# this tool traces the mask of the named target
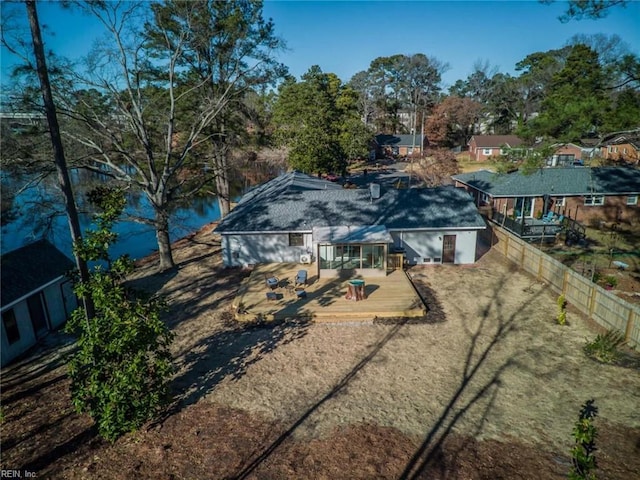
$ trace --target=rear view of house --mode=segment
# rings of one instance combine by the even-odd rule
[[[485,161],[504,154],[506,148],[510,149],[517,148],[523,145],[523,140],[514,135],[473,135],[468,143],[469,151],[473,160],[478,161]]]
[[[74,268],[74,263],[48,241],[41,240],[1,256],[1,365],[5,365],[35,345],[40,338],[63,325],[77,305],[77,300],[72,290],[72,283],[65,274]]]
[[[428,141],[426,136],[417,134],[413,135],[408,134],[394,135],[378,134],[375,138],[377,156],[396,157],[404,157],[414,155],[421,155],[428,146]]]
[[[221,236],[224,266],[244,266],[262,263],[311,263],[318,278],[341,276],[348,270],[363,276],[385,276],[389,270],[406,263],[412,265],[451,263],[456,264],[470,264],[476,261],[477,233],[487,227],[470,197],[463,190],[452,187],[397,189],[374,184],[366,189],[343,189],[335,184],[297,172],[290,172],[260,186],[245,195],[231,213],[222,220],[216,230]],[[394,261],[399,255],[403,261]]]

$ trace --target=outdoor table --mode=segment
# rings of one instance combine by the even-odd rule
[[[347,285],[348,290],[345,298],[348,300],[358,301],[366,299],[365,286],[365,280],[356,279],[354,280],[350,280]]]

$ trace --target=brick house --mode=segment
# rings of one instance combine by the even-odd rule
[[[620,135],[622,136],[613,137],[611,140],[604,142],[600,149],[600,155],[603,159],[618,162],[623,162],[637,165],[640,160],[640,136],[636,135]]]
[[[473,135],[468,143],[469,151],[473,160],[478,161],[485,161],[493,157],[499,156],[505,153],[504,148],[516,148],[523,145],[523,140],[514,135]]]
[[[572,168],[544,168],[530,175],[525,175],[519,171],[507,174],[499,174],[485,170],[456,175],[452,177],[457,187],[463,188],[473,196],[476,205],[480,207],[491,207],[491,210],[513,218],[537,218],[551,211],[558,213],[584,223],[596,221],[640,223],[640,208],[638,204],[640,196],[640,169],[627,167],[574,167]]]
[[[426,136],[422,135],[417,135],[407,134],[397,135],[377,134],[375,138],[377,154],[379,157],[392,156],[397,156],[404,157],[412,155],[414,152],[420,156],[429,144]]]
[[[595,148],[583,146],[573,143],[564,143],[562,144],[554,144],[553,146],[555,150],[552,156],[548,159],[547,164],[549,166],[558,167],[567,166],[571,166],[579,164],[584,164],[584,161],[592,157]]]

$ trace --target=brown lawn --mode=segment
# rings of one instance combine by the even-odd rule
[[[472,267],[440,266],[409,271],[431,311],[422,322],[394,320],[321,324],[240,325],[230,320],[229,306],[245,272],[220,268],[219,245],[208,228],[176,245],[177,271],[153,276],[151,264],[141,266],[136,283],[152,291],[160,290],[172,304],[167,320],[177,334],[174,349],[178,371],[175,379],[176,403],[164,418],[109,445],[95,436],[90,420],[71,410],[64,364],[69,347],[41,350],[42,356],[15,365],[2,371],[2,469],[28,469],[42,478],[166,479],[223,478],[281,479],[357,479],[400,478],[459,479],[565,478],[570,464],[571,430],[582,403],[594,397],[599,408],[597,451],[600,478],[627,479],[640,472],[640,372],[638,356],[628,354],[624,366],[605,366],[585,358],[581,347],[597,330],[570,309],[567,327],[555,325],[555,296],[543,285],[515,269],[492,249]],[[49,336],[48,344],[64,340],[64,336]]]

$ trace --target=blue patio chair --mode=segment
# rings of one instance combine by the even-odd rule
[[[542,217],[542,221],[546,223],[553,221],[555,215],[553,211],[549,211],[546,215]]]
[[[278,286],[279,284],[279,280],[277,277],[273,276],[274,277],[268,277],[267,275],[266,280],[267,285],[271,290],[275,290]]]
[[[307,283],[307,271],[305,270],[300,270],[296,276],[295,281],[295,285],[306,285]]]

